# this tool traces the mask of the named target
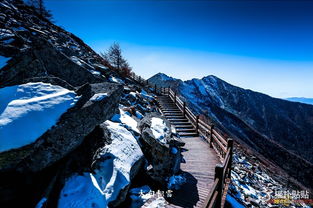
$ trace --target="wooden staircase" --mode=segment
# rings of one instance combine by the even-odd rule
[[[196,130],[190,121],[185,117],[183,113],[171,99],[169,96],[158,96],[157,100],[160,108],[163,114],[170,122],[176,129],[176,131],[180,137],[197,137],[198,135],[197,131]]]

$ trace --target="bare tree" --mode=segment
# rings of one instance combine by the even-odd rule
[[[42,0],[28,0],[26,3],[30,6],[34,7],[36,11],[37,11],[39,15],[46,18],[51,20],[52,19],[52,15],[50,10],[47,10],[44,4],[44,1]]]
[[[113,68],[119,72],[124,76],[128,76],[130,74],[131,68],[128,63],[126,59],[124,59],[122,55],[122,51],[120,46],[118,43],[114,42],[110,47],[106,53],[100,53],[100,54],[104,59],[108,61]]]

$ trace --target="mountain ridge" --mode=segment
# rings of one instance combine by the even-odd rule
[[[300,178],[297,172],[301,170],[301,163],[305,163],[308,168],[307,174],[311,174],[313,169],[313,155],[312,151],[313,143],[312,139],[313,119],[313,106],[305,104],[292,102],[278,98],[274,98],[265,94],[252,91],[237,87],[226,82],[212,75],[206,76],[201,79],[193,79],[185,81],[177,81],[167,82],[162,84],[162,80],[155,75],[148,80],[152,82],[156,80],[159,85],[163,87],[171,86],[188,104],[196,114],[203,114],[207,116],[216,124],[230,134],[244,142],[257,151],[276,163],[294,177],[299,179],[303,183],[313,185],[312,182],[304,180],[304,175]],[[289,161],[287,165],[285,161]]]

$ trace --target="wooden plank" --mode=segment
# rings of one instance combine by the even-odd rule
[[[183,185],[181,189],[173,192],[173,197],[168,200],[170,204],[166,207],[201,207],[204,203],[211,189],[214,184],[214,173],[216,164],[219,163],[218,157],[217,156],[213,149],[209,148],[209,145],[199,137],[187,137],[182,139],[185,143],[185,147],[188,151],[182,153],[186,162],[186,163],[181,164],[181,168],[187,176],[187,184]]]

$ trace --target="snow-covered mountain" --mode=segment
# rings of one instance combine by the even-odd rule
[[[274,98],[264,94],[240,88],[232,85],[214,76],[208,76],[201,79],[193,79],[186,81],[168,78],[164,79],[166,75],[157,74],[150,78],[149,81],[165,87],[169,85],[179,92],[180,96],[187,101],[189,106],[198,114],[205,114],[218,126],[226,131],[230,135],[245,143],[285,170],[292,176],[296,178],[304,184],[312,187],[313,183],[310,179],[313,171],[313,106]],[[172,80],[168,81],[163,82],[162,80]],[[307,167],[306,170],[303,166]]]
[[[291,98],[286,98],[286,100],[294,102],[297,102],[307,104],[313,105],[313,98],[296,97],[289,97]]]

